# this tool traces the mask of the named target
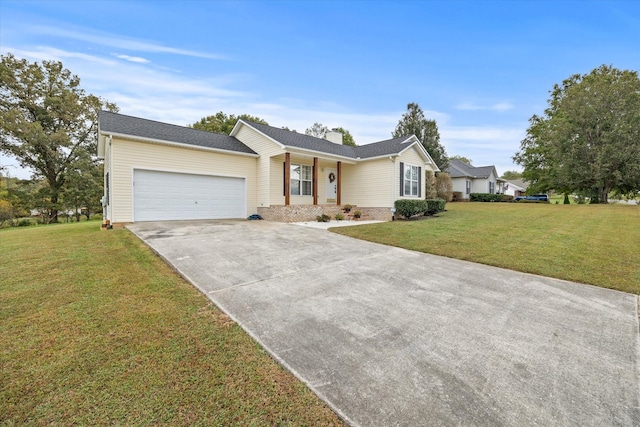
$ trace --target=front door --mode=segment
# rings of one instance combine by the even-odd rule
[[[326,170],[326,198],[327,203],[335,203],[337,195],[337,183],[338,185],[337,176],[337,170],[328,168]]]

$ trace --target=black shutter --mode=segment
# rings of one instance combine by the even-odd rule
[[[418,197],[421,197],[421,187],[422,183],[421,176],[422,168],[420,167],[418,167]]]
[[[404,163],[402,162],[400,162],[400,191],[399,195],[402,196],[404,196]]]

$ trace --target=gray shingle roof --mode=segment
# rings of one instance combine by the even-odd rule
[[[521,179],[516,179],[512,180],[507,180],[508,183],[511,183],[516,185],[522,188],[527,189],[529,184],[527,183],[529,182],[524,181]]]
[[[245,121],[252,127],[286,146],[294,147],[321,152],[334,155],[356,159],[363,159],[388,155],[397,154],[404,150],[411,143],[402,143],[410,137],[397,138],[354,147],[333,143],[327,140],[274,127],[253,122]]]
[[[494,170],[494,166],[489,166],[475,167],[467,164],[457,159],[452,159],[449,166],[446,171],[449,173],[452,178],[464,177],[479,178],[488,178],[493,170]]]
[[[251,154],[257,154],[252,150],[234,137],[186,127],[159,122],[120,114],[101,110],[98,114],[100,130],[101,132],[127,135],[158,140],[185,144],[228,151],[232,151]]]

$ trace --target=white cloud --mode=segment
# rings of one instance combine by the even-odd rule
[[[479,105],[474,103],[468,102],[463,103],[459,104],[455,107],[457,110],[468,111],[491,110],[494,111],[507,111],[513,109],[514,105],[507,101],[503,101],[495,104],[489,105]]]
[[[120,54],[111,54],[114,56],[121,59],[132,62],[136,63],[140,63],[144,64],[145,63],[149,63],[150,61],[144,58]]]
[[[157,53],[165,53],[210,59],[222,60],[229,59],[227,56],[223,55],[177,48],[151,42],[141,41],[122,37],[114,34],[93,32],[87,30],[77,31],[47,26],[34,26],[29,29],[31,32],[51,36],[55,36],[83,41],[105,46],[126,50],[142,52]]]
[[[30,50],[8,47],[4,47],[0,48],[0,52],[4,53],[10,53],[19,58],[24,58],[39,61],[47,60],[50,61],[61,61],[69,59],[74,60],[74,59],[84,61],[88,63],[93,63],[103,65],[115,65],[116,61],[92,55],[90,55],[78,52],[72,52],[46,46],[41,46],[34,50]],[[67,68],[65,63],[65,68]]]

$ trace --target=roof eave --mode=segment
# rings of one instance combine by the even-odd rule
[[[278,145],[280,148],[284,149],[286,146],[280,142],[254,127],[250,124],[239,118],[229,135],[230,136],[235,137],[239,131],[242,125],[247,126],[256,132]]]
[[[441,171],[437,165],[419,140],[415,135],[411,135],[411,136],[401,143],[403,144],[411,140],[414,140],[411,144],[402,150],[398,154],[400,155],[417,144],[419,152],[426,161],[425,163],[428,163],[432,165],[434,169],[434,172],[439,172]]]
[[[105,131],[100,131],[100,135],[114,137],[136,141],[178,147],[204,151],[217,152],[225,154],[238,155],[252,157],[256,158],[260,157],[258,154],[229,150],[218,148],[195,145],[170,141],[163,140],[132,135]]]
[[[343,156],[333,154],[320,151],[313,150],[292,146],[284,145],[284,149],[292,153],[301,154],[309,154],[315,157],[320,157],[324,159],[329,159],[342,161],[349,164],[353,164],[362,159],[358,158],[354,158]],[[367,158],[363,160],[368,160]]]

